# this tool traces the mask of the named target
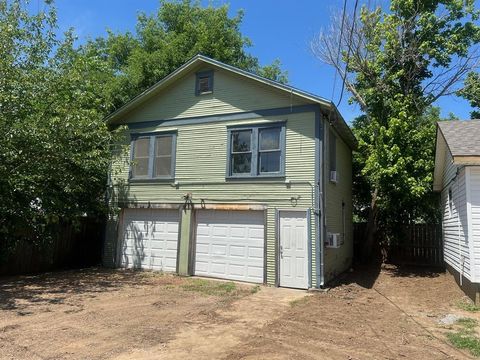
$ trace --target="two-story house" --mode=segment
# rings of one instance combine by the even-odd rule
[[[320,287],[335,276],[349,268],[352,260],[352,152],[357,140],[331,101],[199,55],[110,115],[106,120],[112,128],[125,127],[125,140],[113,164],[110,185],[111,204],[122,210],[109,221],[104,251],[104,262],[106,266],[130,267],[267,284],[302,289]]]

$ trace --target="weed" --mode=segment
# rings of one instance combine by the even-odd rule
[[[461,300],[457,303],[457,307],[465,311],[472,312],[476,312],[480,311],[480,306],[475,305],[474,303],[469,300]]]
[[[447,334],[447,337],[452,344],[458,348],[462,349],[466,349],[470,351],[473,355],[479,357],[480,355],[480,340],[476,334],[475,329],[478,324],[476,320],[469,318],[462,318],[457,321],[457,323],[460,327],[457,331]]]
[[[259,285],[255,285],[257,286],[252,287],[250,291],[251,294],[255,294],[261,290],[261,287]]]
[[[304,297],[290,301],[290,306],[294,307],[302,305],[306,303],[307,303],[309,296],[304,296]]]

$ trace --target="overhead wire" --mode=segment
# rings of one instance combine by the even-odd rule
[[[343,36],[344,26],[345,21],[346,11],[347,0],[344,0],[343,8],[342,12],[342,16],[340,32],[339,41],[338,47],[336,61],[338,65],[341,51],[341,44]],[[332,91],[332,97],[331,95],[332,100],[332,102],[334,98],[336,85],[338,70],[339,69],[335,68],[334,81]]]
[[[355,3],[350,34],[347,46],[348,46],[347,53],[346,63],[344,75],[342,77],[343,81],[342,82],[342,88],[339,100],[337,104],[337,108],[338,107],[342,100],[344,91],[346,78],[348,71],[350,57],[351,47],[352,49],[351,42],[352,44],[353,34],[354,30],[356,21],[356,14],[358,6],[358,0],[356,0]]]

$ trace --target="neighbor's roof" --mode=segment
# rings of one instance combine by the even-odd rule
[[[196,67],[202,63],[226,70],[270,86],[277,89],[300,97],[304,99],[319,104],[322,108],[327,110],[331,117],[332,124],[339,134],[352,149],[356,148],[357,142],[355,137],[336,107],[332,102],[324,98],[298,89],[260,76],[202,55],[197,55],[170,74],[131,100],[105,118],[108,124],[114,125],[117,120],[171,84],[178,78],[182,76],[191,69]]]
[[[443,191],[443,186],[445,169],[449,160],[456,165],[480,165],[480,120],[467,120],[463,121],[457,120],[452,121],[439,121],[437,124],[437,134],[435,154],[435,162],[433,188],[434,191]],[[450,152],[450,158],[447,156]]]
[[[460,156],[480,156],[480,120],[476,119],[477,120],[458,121],[460,120],[448,121],[442,121],[438,122],[438,127],[444,138],[451,154],[454,158]]]

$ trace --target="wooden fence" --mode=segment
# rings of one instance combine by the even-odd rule
[[[382,246],[386,254],[388,262],[396,264],[411,265],[420,265],[440,267],[444,267],[443,250],[442,229],[441,224],[409,224],[400,226],[395,230],[394,238]],[[356,245],[356,250],[361,248],[362,242],[363,244],[366,225],[365,223],[354,224],[354,242]]]
[[[91,266],[100,264],[105,225],[104,221],[84,218],[80,223],[79,227],[75,227],[69,224],[58,225],[58,229],[50,244],[42,246],[37,246],[28,241],[20,241],[13,252],[0,265],[0,275],[11,275],[35,273],[60,269],[75,268]]]

